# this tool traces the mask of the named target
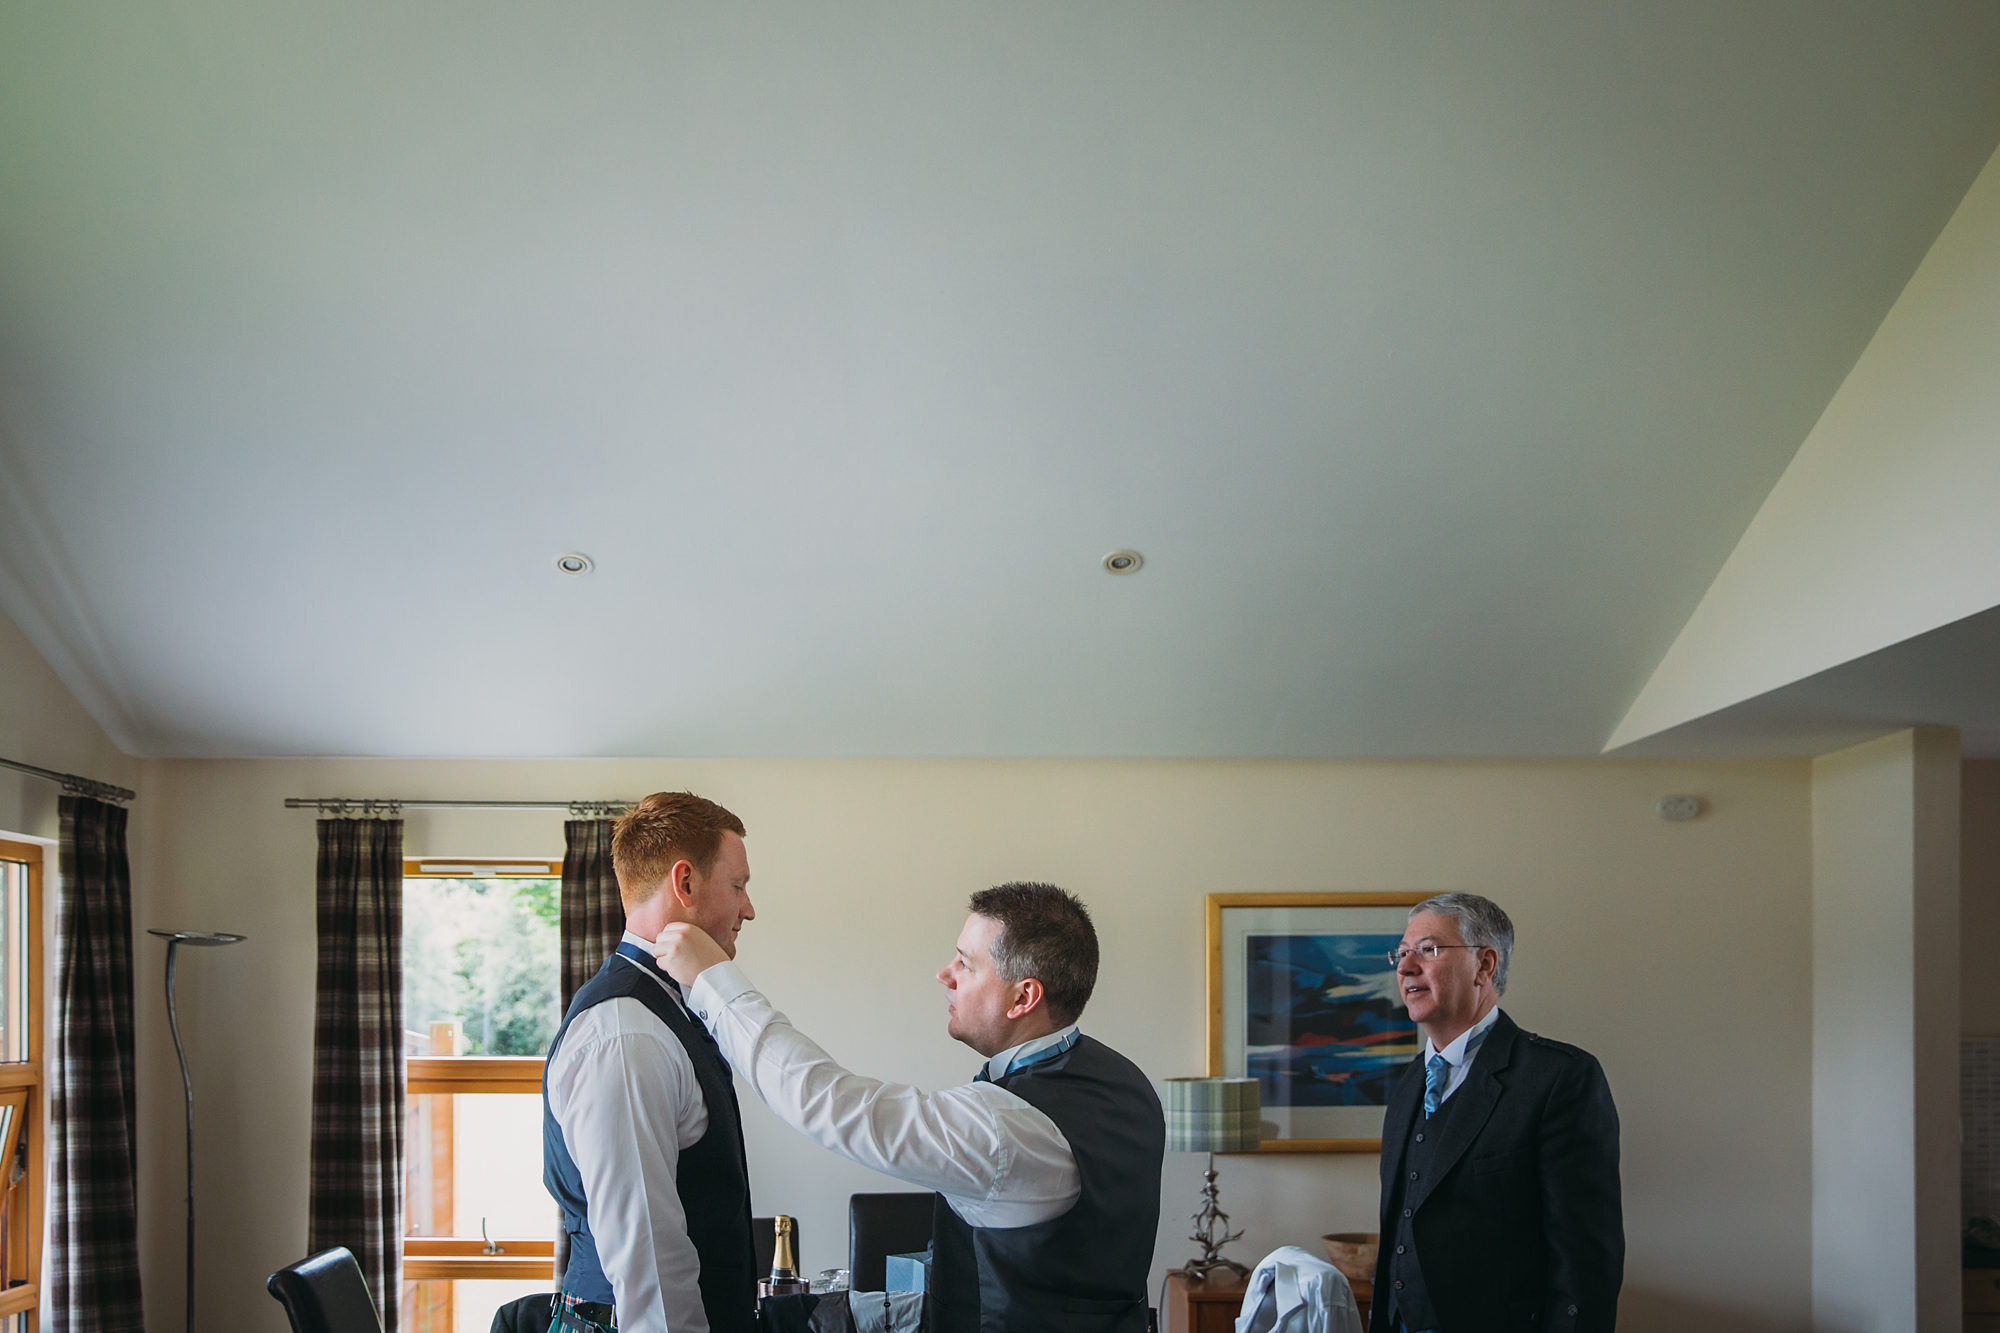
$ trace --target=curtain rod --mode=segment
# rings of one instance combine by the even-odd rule
[[[67,774],[12,760],[0,758],[1,767],[59,783],[65,792],[105,801],[128,802],[136,799],[136,791],[72,774]]]
[[[327,815],[396,815],[407,809],[540,810],[567,810],[572,816],[580,818],[603,817],[622,814],[636,803],[622,800],[519,801],[493,800],[448,800],[413,798],[316,798],[290,797],[283,800],[286,809],[311,809]]]

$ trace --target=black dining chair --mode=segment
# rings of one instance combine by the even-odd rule
[[[928,1192],[889,1192],[881,1193],[858,1193],[850,1195],[850,1287],[856,1291],[882,1292],[886,1281],[886,1259],[889,1255],[921,1252],[931,1243],[933,1214],[937,1196]]]
[[[382,1333],[380,1318],[354,1255],[345,1247],[334,1247],[276,1271],[267,1280],[267,1290],[285,1309],[294,1333]]]
[[[497,1308],[488,1333],[548,1333],[554,1322],[554,1294],[550,1292],[538,1292],[502,1305]]]

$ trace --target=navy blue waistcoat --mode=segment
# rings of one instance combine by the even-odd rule
[[[1024,1333],[1058,1329],[1070,1333],[1144,1333],[1147,1307],[1147,1283],[1158,1227],[1165,1130],[1161,1104],[1150,1080],[1128,1058],[1083,1035],[1064,1056],[1011,1072],[997,1083],[1046,1114],[1066,1137],[1077,1165],[1082,1193],[1069,1211],[1048,1221],[1014,1229],[969,1226],[940,1195],[935,1204],[930,1333]]]
[[[1420,1114],[1413,1119],[1402,1152],[1402,1168],[1388,1206],[1397,1223],[1393,1236],[1383,1236],[1391,1278],[1390,1290],[1374,1294],[1376,1303],[1387,1301],[1389,1310],[1409,1329],[1435,1329],[1441,1322],[1426,1286],[1412,1218],[1403,1216],[1408,1183],[1428,1178],[1434,1170],[1446,1126],[1454,1110],[1466,1101],[1463,1088],[1439,1105],[1437,1112],[1426,1119]]]
[[[707,1110],[708,1126],[702,1139],[679,1154],[676,1178],[689,1236],[700,1260],[699,1285],[705,1311],[713,1333],[752,1333],[756,1299],[756,1257],[752,1235],[747,1166],[731,1070],[703,1025],[688,1014],[640,967],[615,955],[575,995],[549,1053],[553,1057],[575,1017],[595,1006],[623,996],[639,1000],[667,1026],[691,1058]],[[611,1304],[614,1296],[591,1231],[580,1173],[549,1107],[544,1077],[544,1182],[559,1205],[571,1246],[563,1291],[579,1299]]]

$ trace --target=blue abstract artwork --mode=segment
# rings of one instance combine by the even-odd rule
[[[1389,1087],[1398,1071],[1418,1054],[1420,1037],[1401,1000],[1394,970],[1385,955],[1401,942],[1398,933],[1251,935],[1247,936],[1246,1075],[1257,1078],[1264,1106],[1386,1106]]]

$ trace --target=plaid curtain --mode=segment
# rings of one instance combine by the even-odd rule
[[[625,930],[625,920],[612,863],[612,836],[615,820],[568,820],[565,825],[566,844],[560,913],[561,999],[565,1014],[575,992],[601,968],[605,958],[615,951]]]
[[[356,1255],[387,1333],[398,1330],[403,1222],[404,1072],[402,993],[402,824],[401,820],[333,819],[318,821],[317,920],[318,951],[311,1148],[311,1189],[308,1252],[344,1245]]]
[[[130,879],[126,845],[127,810],[92,799],[60,797],[60,864],[63,891],[56,934],[56,984],[51,1091],[52,1194],[49,1227],[52,1330],[56,1333],[138,1333],[143,1329],[136,1221],[136,1115]]]

